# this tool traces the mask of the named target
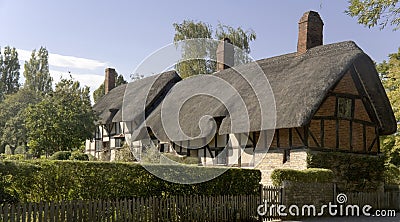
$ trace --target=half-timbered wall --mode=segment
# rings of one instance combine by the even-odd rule
[[[325,100],[314,116],[309,126],[308,146],[317,149],[331,149],[341,151],[367,153],[375,153],[379,152],[379,138],[376,129],[376,125],[368,113],[366,107],[370,106],[368,100],[357,89],[357,79],[352,77],[350,70],[338,83],[333,90],[329,92]]]
[[[105,125],[100,125],[96,126],[96,129],[93,140],[86,140],[85,153],[90,154],[100,159],[108,160],[112,161],[115,156],[115,149],[121,148],[125,140],[123,136],[119,137],[119,134],[123,134],[129,131],[127,124],[122,122],[116,122],[111,124]]]
[[[296,128],[287,128],[279,129],[275,130],[275,132],[274,137],[270,146],[271,149],[280,148],[284,149],[289,148],[295,149],[296,148],[303,148],[305,145],[305,134],[306,136],[305,129],[302,127],[298,127]]]

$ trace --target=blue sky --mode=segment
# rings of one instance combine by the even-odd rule
[[[319,12],[324,22],[324,44],[349,40],[353,40],[373,59],[378,62],[387,59],[387,55],[396,51],[400,45],[400,31],[393,32],[391,26],[381,32],[378,28],[369,29],[357,23],[355,18],[348,17],[344,12],[348,4],[346,0],[309,0],[223,1],[214,0],[190,1],[179,0],[159,1],[146,0],[148,1],[62,0],[0,0],[0,18],[1,24],[0,45],[2,49],[7,45],[18,48],[20,53],[21,68],[32,50],[45,46],[50,52],[50,65],[51,73],[56,81],[70,70],[74,78],[95,90],[104,79],[104,68],[113,67],[127,78],[144,59],[153,52],[172,42],[174,33],[172,24],[187,19],[206,22],[215,27],[219,22],[236,27],[251,28],[257,33],[257,40],[251,44],[251,56],[255,59],[259,59],[292,52],[296,50],[297,40],[297,22],[305,11],[314,10]]]

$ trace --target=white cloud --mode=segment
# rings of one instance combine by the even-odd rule
[[[71,75],[73,79],[79,81],[82,87],[86,86],[90,87],[91,97],[94,91],[103,83],[104,79],[104,75],[101,74],[104,69],[107,65],[107,63],[94,60],[90,59],[82,58],[71,56],[66,56],[57,54],[49,53],[49,58],[50,74],[53,79],[53,87],[62,77],[67,79]],[[20,61],[29,61],[32,52],[27,50],[17,49],[18,53],[18,57]],[[24,67],[22,62],[21,64],[20,71],[21,74],[20,78],[20,82],[23,83],[25,79],[22,74],[24,71]],[[71,70],[71,73],[70,73],[65,70]]]
[[[73,79],[79,81],[82,87],[83,86],[89,86],[92,94],[94,90],[95,90],[102,84],[104,80],[104,76],[103,76],[96,74],[84,74],[80,73],[78,74],[65,72],[54,70],[50,70],[50,73],[53,79],[54,84],[58,82],[61,78],[61,77],[65,78],[69,78],[70,74],[71,75]]]
[[[96,60],[83,58],[76,57],[72,56],[68,56],[51,53],[49,53],[49,65],[51,66],[62,67],[73,69],[77,69],[94,70],[99,68],[103,68],[108,65],[107,64],[106,62],[101,62]],[[30,51],[25,50],[21,49],[17,49],[20,61],[21,60],[28,61],[30,58],[32,52]]]

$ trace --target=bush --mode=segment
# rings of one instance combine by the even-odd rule
[[[216,171],[227,170],[225,173],[209,181],[197,184],[178,184],[165,181],[148,172],[142,165],[135,163],[100,162],[78,161],[65,161],[42,160],[38,161],[4,161],[0,166],[0,173],[3,178],[10,178],[4,186],[4,193],[21,201],[34,202],[85,199],[115,199],[152,196],[187,195],[228,195],[259,194],[259,183],[261,179],[261,174],[259,170],[232,168],[221,168],[175,165],[171,166],[161,165],[147,165],[154,170],[163,170],[166,177],[186,176],[196,178],[200,175]]]
[[[385,166],[385,174],[384,172],[385,177],[385,181],[387,184],[391,184],[393,185],[395,184],[400,185],[400,167],[399,167],[395,165],[390,163],[386,163]]]
[[[97,161],[97,158],[91,154],[87,154],[87,155],[89,159],[89,161]]]
[[[279,186],[283,184],[281,183],[286,180],[289,181],[299,182],[310,183],[326,183],[333,182],[333,180],[334,176],[332,171],[327,169],[311,168],[303,170],[283,169],[276,169],[272,172],[271,177],[272,181],[275,186]]]
[[[121,149],[116,150],[115,157],[115,161],[122,162],[131,162],[135,161],[135,157],[134,156],[130,150],[129,145],[126,143],[124,143]]]
[[[25,154],[27,149],[27,147],[23,146],[19,146],[15,149],[14,154]]]
[[[89,161],[89,156],[86,154],[79,151],[75,151],[74,153],[73,151],[69,159],[72,160],[87,161]]]
[[[341,191],[360,192],[374,192],[384,183],[385,160],[385,156],[369,155],[355,154],[335,152],[309,152],[307,158],[307,164],[309,168],[323,168],[332,170],[334,174],[338,187]]]
[[[194,157],[180,156],[168,153],[163,153],[162,155],[169,159],[169,160],[174,161],[178,163],[187,164],[196,164],[196,166],[199,162],[198,157]]]
[[[141,162],[146,163],[159,163],[160,161],[161,154],[158,149],[157,147],[152,144],[153,145],[149,145],[144,148],[141,154]]]
[[[0,154],[0,159],[5,160],[23,160],[25,159],[25,155],[23,154],[17,154],[13,155],[7,154]]]
[[[54,160],[69,160],[71,156],[71,152],[69,151],[57,151],[59,152],[55,152],[52,156],[51,155],[49,159]]]
[[[6,145],[5,148],[5,154],[8,155],[12,155],[12,150],[10,146],[8,145]]]

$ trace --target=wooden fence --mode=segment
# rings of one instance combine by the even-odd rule
[[[398,191],[392,191],[390,192],[383,192],[365,193],[361,192],[353,193],[346,193],[347,199],[346,204],[356,205],[360,206],[369,205],[373,207],[375,209],[384,209],[400,211],[400,192]]]
[[[282,204],[283,192],[283,188],[281,187],[267,186],[263,186],[261,195],[262,197],[262,201],[264,205],[268,210],[264,209],[262,210],[266,210],[266,214],[263,217],[263,221],[268,221],[280,219],[280,217],[277,211],[276,207],[271,208],[271,206],[275,206],[280,205]]]
[[[108,221],[106,222],[123,221],[169,221],[173,222],[178,221],[257,221],[257,206],[261,203],[259,195],[247,195],[245,196],[220,196],[216,197],[198,196],[177,196],[166,198],[137,198],[120,200],[76,201],[49,202],[8,204],[0,205],[0,221],[5,222],[54,222],[58,221],[89,222]]]

